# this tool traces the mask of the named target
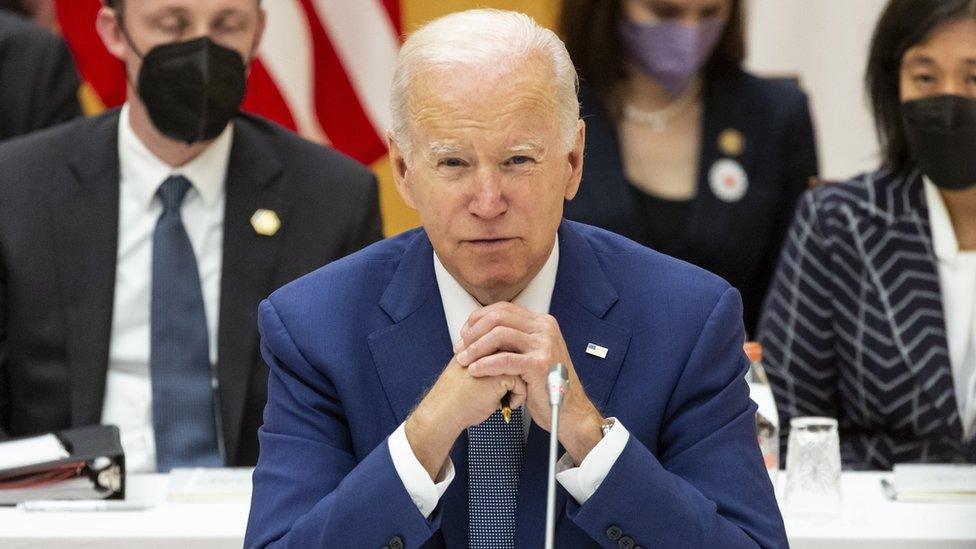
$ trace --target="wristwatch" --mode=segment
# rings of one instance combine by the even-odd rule
[[[602,436],[605,437],[609,434],[616,421],[615,418],[608,418],[603,421],[601,426]]]

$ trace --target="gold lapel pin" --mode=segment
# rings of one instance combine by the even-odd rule
[[[737,157],[744,151],[745,145],[745,138],[741,132],[733,128],[727,128],[720,133],[718,137],[718,146],[721,153],[728,157]]]
[[[281,220],[275,211],[267,209],[257,209],[250,220],[252,226],[257,234],[264,236],[274,236],[279,230],[281,226]]]

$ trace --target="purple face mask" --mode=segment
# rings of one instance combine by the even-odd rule
[[[673,96],[680,94],[689,84],[710,55],[725,27],[725,21],[714,19],[703,20],[697,27],[689,27],[673,22],[637,23],[623,18],[620,23],[618,29],[626,54],[649,76],[664,87]]]

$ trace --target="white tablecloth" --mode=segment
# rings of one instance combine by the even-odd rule
[[[909,548],[928,549],[976,549],[976,502],[930,503],[897,502],[886,499],[880,483],[882,478],[892,479],[892,473],[846,472],[842,474],[842,491],[843,499],[841,507],[830,517],[808,517],[791,515],[787,509],[783,515],[792,549],[832,548],[843,549],[905,549]],[[781,471],[778,479],[781,488],[785,474]]]
[[[0,547],[5,549],[67,547],[152,549],[166,546],[181,549],[242,547],[249,502],[244,500],[224,503],[178,503],[166,501],[167,479],[166,475],[134,475],[129,478],[128,495],[130,499],[160,502],[148,511],[55,513],[51,512],[25,513],[13,508],[0,508]],[[885,499],[880,485],[881,473],[843,473],[844,502],[836,517],[825,519],[815,519],[786,515],[788,536],[794,549],[825,548],[863,549],[940,548],[976,549],[976,503],[916,503],[894,502]]]
[[[169,548],[191,549],[206,548],[242,548],[250,501],[246,500],[217,503],[179,503],[167,501],[168,475],[130,475],[127,480],[127,500],[157,503],[156,507],[143,511],[95,512],[25,512],[12,508],[0,508],[0,549],[36,548],[131,548],[144,549]]]

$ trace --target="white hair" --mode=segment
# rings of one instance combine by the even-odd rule
[[[414,76],[425,69],[463,66],[468,67],[482,67],[517,64],[531,57],[541,55],[549,61],[553,72],[560,139],[568,152],[575,145],[580,111],[577,73],[565,45],[554,32],[537,24],[530,16],[517,12],[492,9],[475,9],[449,14],[427,23],[410,35],[401,48],[398,55],[391,96],[393,135],[398,147],[409,157],[409,87]]]

